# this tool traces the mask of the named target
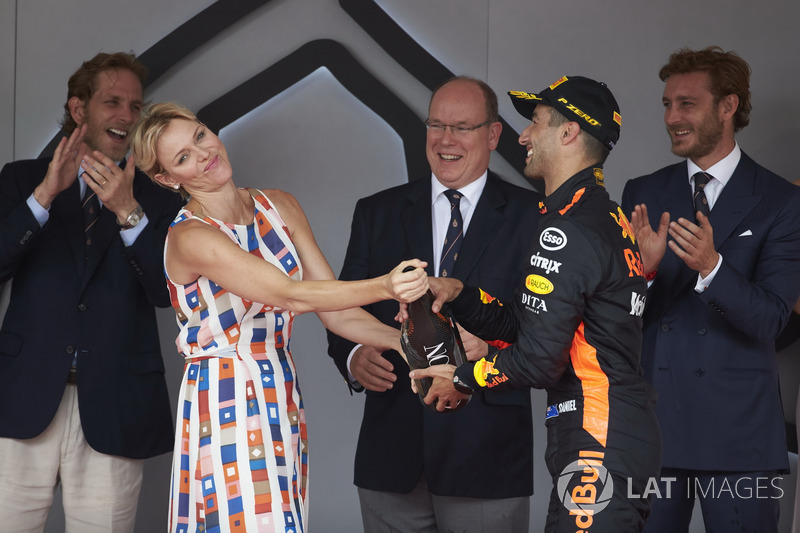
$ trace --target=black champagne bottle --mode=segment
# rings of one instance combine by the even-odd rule
[[[417,300],[408,304],[408,317],[401,326],[401,344],[409,365],[413,370],[440,364],[451,364],[458,367],[468,361],[454,318],[445,305],[438,313],[433,313],[431,307],[435,297],[429,289],[424,295]],[[432,378],[414,379],[420,401],[435,412],[437,400],[428,406],[423,401],[432,384]],[[464,406],[470,399],[460,400],[456,407],[444,411],[454,411]]]

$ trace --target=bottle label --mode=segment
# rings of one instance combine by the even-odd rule
[[[444,341],[434,346],[423,346],[429,366],[441,364],[448,364],[450,361],[445,347],[444,346]]]

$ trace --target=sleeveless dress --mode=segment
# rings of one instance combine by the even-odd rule
[[[247,300],[229,292],[204,276],[187,285],[174,284],[167,274],[167,282],[180,331],[176,341],[178,351],[185,359],[185,368],[178,402],[175,445],[172,469],[169,532],[303,532],[306,526],[307,438],[304,409],[289,346],[294,314],[290,311]],[[181,210],[169,229],[187,219],[195,218],[220,229],[244,250],[269,262],[297,281],[302,279],[302,268],[285,224],[268,198],[259,191],[251,191],[255,204],[253,223],[246,225],[229,225],[209,217],[197,217],[189,210]]]

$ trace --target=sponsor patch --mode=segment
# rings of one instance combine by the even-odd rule
[[[537,294],[550,294],[553,290],[553,284],[545,277],[538,275],[529,275],[526,279],[525,287],[529,290]]]
[[[635,251],[627,248],[623,250],[625,260],[629,268],[629,277],[641,276],[644,277],[644,273],[643,266],[640,255],[639,250]]]
[[[565,105],[568,111],[572,111],[574,114],[583,119],[590,125],[595,126],[601,126],[601,123],[596,119],[592,117],[574,105],[569,103],[565,98],[562,97],[557,100]]]
[[[520,98],[531,100],[536,100],[541,101],[543,100],[534,94],[529,93],[522,91],[510,91],[509,93],[513,96]]]
[[[567,237],[565,233],[558,228],[552,227],[548,227],[540,234],[539,243],[542,248],[549,251],[554,251],[559,250],[565,247],[567,243]]]
[[[550,274],[552,272],[559,274],[559,268],[562,264],[562,263],[540,256],[539,251],[535,255],[531,256],[530,265],[537,268],[544,270],[546,274]]]
[[[567,465],[562,471],[557,481],[556,488],[559,498],[564,506],[574,518],[576,531],[590,531],[594,517],[608,506],[612,499],[614,484],[613,479],[603,463],[604,453],[591,450],[580,450],[577,460]]]
[[[642,295],[632,291],[631,300],[631,308],[630,315],[641,317],[643,316],[646,300],[646,295]]]
[[[547,408],[546,415],[546,419],[558,416],[559,414],[567,412],[572,412],[577,411],[576,400],[572,399],[552,405]]]
[[[479,386],[485,387],[487,383],[487,377],[499,374],[499,371],[494,368],[494,363],[496,359],[496,354],[490,362],[483,358],[477,361],[473,369],[474,376]]]
[[[497,355],[496,353],[490,362],[483,358],[477,361],[473,369],[474,376],[479,386],[491,388],[509,380],[508,377],[498,371],[494,366]]]
[[[496,300],[496,298],[490,295],[490,294],[479,288],[480,295],[480,299],[483,304],[489,304],[494,301]],[[502,302],[498,301],[497,300],[498,305],[503,306]]]
[[[553,90],[560,85],[568,80],[567,76],[563,76],[549,86],[549,90]]]
[[[526,309],[538,315],[541,312],[548,312],[547,308],[546,303],[543,299],[533,295],[522,292],[521,302]]]
[[[594,168],[593,170],[593,174],[595,178],[595,181],[597,185],[604,186],[604,174],[602,169],[600,168]]]
[[[635,236],[628,220],[624,213],[620,207],[618,207],[618,215],[613,213],[609,213],[615,221],[622,229],[622,237],[630,239],[633,244],[636,244]]]

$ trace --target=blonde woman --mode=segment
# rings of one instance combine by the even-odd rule
[[[277,190],[238,189],[232,180],[233,171],[223,142],[188,110],[175,104],[162,103],[146,110],[133,132],[132,149],[138,166],[156,182],[189,198],[170,228],[164,254],[165,273],[180,331],[176,343],[186,362],[179,400],[170,507],[169,531],[195,531],[219,526],[222,530],[281,531],[306,529],[307,438],[303,406],[289,344],[294,315],[316,311],[326,328],[354,341],[399,350],[398,331],[377,321],[358,306],[389,298],[405,302],[416,299],[428,288],[423,261],[405,261],[385,276],[361,281],[338,282],[317,244],[303,210],[291,194]],[[408,265],[420,268],[406,274],[401,271]]]

